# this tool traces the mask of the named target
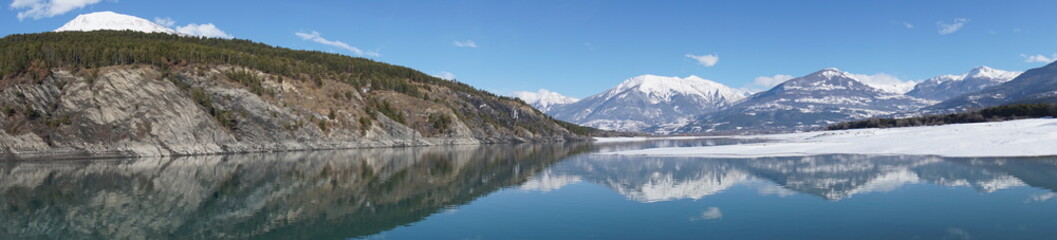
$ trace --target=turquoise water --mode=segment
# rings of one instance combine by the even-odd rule
[[[737,140],[689,140],[601,144],[468,146],[253,154],[162,159],[0,163],[0,239],[1054,239],[1057,227],[1057,158],[947,158],[912,156],[864,156],[848,155],[739,159],[673,158],[598,155],[591,153],[653,147],[737,144]]]

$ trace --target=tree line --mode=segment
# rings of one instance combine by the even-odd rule
[[[335,79],[349,83],[354,86],[380,90],[390,90],[418,97],[425,97],[414,83],[434,84],[447,87],[453,90],[475,95],[484,95],[506,99],[459,82],[440,79],[410,68],[378,62],[369,59],[315,51],[293,50],[245,40],[190,37],[159,33],[145,33],[130,31],[93,31],[89,32],[54,32],[10,35],[0,39],[0,78],[6,79],[18,76],[29,76],[39,80],[51,73],[49,69],[59,67],[86,69],[120,65],[151,64],[165,69],[192,64],[229,64],[254,69],[271,74],[300,79],[310,79],[322,85],[321,79]]]
[[[1031,104],[1016,104],[992,107],[979,110],[962,113],[935,115],[930,115],[898,119],[892,118],[875,118],[864,120],[838,123],[826,127],[826,130],[837,130],[871,128],[886,128],[941,125],[963,123],[972,123],[1002,121],[1031,118],[1049,117],[1053,117],[1057,116],[1057,104],[1053,103],[1033,103]]]

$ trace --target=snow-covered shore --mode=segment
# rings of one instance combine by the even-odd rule
[[[1057,119],[1029,119],[1013,121],[936,126],[880,129],[863,129],[750,136],[741,137],[769,139],[776,141],[765,143],[700,147],[670,148],[660,148],[602,153],[624,155],[676,156],[725,157],[735,158],[746,157],[781,156],[794,156],[832,154],[910,155],[928,155],[952,157],[1004,157],[1027,156],[1057,156]]]
[[[602,143],[625,142],[641,142],[645,141],[666,140],[683,140],[706,139],[718,139],[743,138],[743,136],[670,136],[666,137],[594,137],[596,143]]]

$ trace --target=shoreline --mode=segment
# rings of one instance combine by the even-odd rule
[[[1012,120],[1011,121],[900,128],[843,130],[765,135],[755,135],[750,138],[777,140],[773,142],[722,146],[657,148],[605,153],[598,154],[651,156],[739,158],[823,155],[844,154],[877,155],[925,155],[947,157],[1040,157],[1057,156],[1057,124],[1057,119],[1047,118]]]

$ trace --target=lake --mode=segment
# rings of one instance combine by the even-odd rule
[[[0,162],[0,239],[768,239],[1053,239],[1057,234],[1057,158],[948,158],[917,156],[879,156],[841,155],[732,159],[686,158],[600,155],[591,153],[660,147],[738,144],[746,140],[703,139],[616,143],[460,146],[270,153],[185,157],[76,161]]]

